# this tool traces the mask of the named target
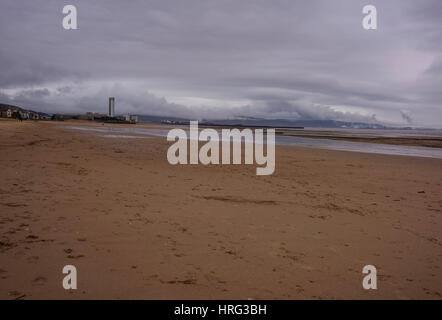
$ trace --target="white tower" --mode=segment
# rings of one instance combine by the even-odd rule
[[[115,117],[115,99],[114,97],[110,97],[109,100],[109,117]]]

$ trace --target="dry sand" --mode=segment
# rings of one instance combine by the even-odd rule
[[[165,138],[125,139],[108,139],[85,132],[68,131],[48,122],[18,122],[1,120],[0,125],[1,176],[0,188],[0,299],[99,299],[192,299],[196,298],[239,299],[339,299],[343,298],[368,299],[442,299],[442,160],[368,154],[277,146],[275,174],[271,176],[255,176],[256,165],[192,166],[172,166],[167,162],[166,153],[169,144]],[[365,291],[362,287],[362,267],[369,263],[378,268],[378,290]],[[62,267],[71,264],[78,269],[78,290],[67,291],[62,288]]]

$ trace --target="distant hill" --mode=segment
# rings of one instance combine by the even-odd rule
[[[18,110],[24,112],[32,112],[38,114],[42,116],[51,116],[45,113],[32,110],[28,109],[27,109],[13,105],[5,104],[0,103],[0,112],[5,111],[9,109]]]
[[[188,123],[190,119],[176,117],[164,116],[159,116],[143,115],[139,115],[139,121],[152,122],[177,122]]]
[[[297,120],[275,119],[269,119],[253,118],[249,117],[245,118],[230,119],[212,120],[205,119],[199,122],[202,125],[214,125],[221,126],[219,125],[236,126],[257,126],[281,128],[282,127],[302,127],[325,128],[348,128],[371,129],[389,129],[386,126],[374,123],[352,122],[329,120]],[[180,118],[174,117],[141,115],[143,116],[139,116],[140,121],[165,122],[187,124],[191,119]]]
[[[256,126],[284,127],[302,127],[325,128],[348,128],[371,129],[386,129],[387,127],[383,125],[379,124],[372,123],[354,122],[349,122],[330,120],[297,120],[275,119],[233,119],[231,120],[213,120],[201,121],[205,124],[224,125]]]

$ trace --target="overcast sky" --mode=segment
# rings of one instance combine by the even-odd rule
[[[107,97],[116,96],[116,112],[187,117],[195,119],[209,118],[256,117],[290,119],[325,119],[379,122],[404,125],[442,127],[442,0],[334,0],[160,0],[156,1],[138,0],[125,1],[107,0],[0,0],[0,103],[9,103],[48,112],[107,112]],[[62,8],[69,3],[78,9],[78,30],[64,30],[62,26]],[[368,4],[376,5],[378,17],[378,30],[363,30],[361,22],[363,18],[362,7]]]

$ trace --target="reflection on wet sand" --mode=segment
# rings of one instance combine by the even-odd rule
[[[411,133],[406,130],[401,131],[397,130],[343,130],[339,131],[311,130],[285,130],[278,129],[280,134],[276,136],[276,144],[280,145],[309,147],[334,150],[381,154],[436,158],[442,158],[442,148],[408,145],[407,143],[395,144],[373,143],[377,139],[388,139],[417,141],[415,139],[442,141],[442,136],[438,130],[418,131]],[[120,138],[154,136],[161,136],[166,137],[172,126],[160,125],[143,125],[129,128],[128,127],[96,126],[64,126],[68,129],[96,132],[112,138]],[[371,142],[351,141],[347,140],[357,140],[358,139]],[[179,126],[185,130],[185,126]],[[316,136],[312,135],[316,132]]]

